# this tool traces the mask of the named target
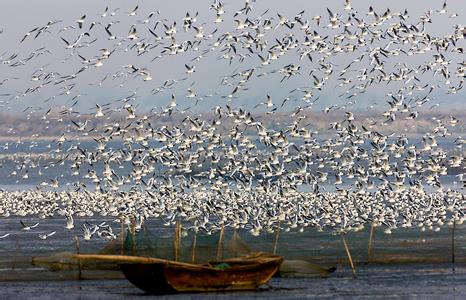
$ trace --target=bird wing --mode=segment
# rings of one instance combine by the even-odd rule
[[[68,41],[66,41],[63,37],[59,37],[69,46],[70,45]]]

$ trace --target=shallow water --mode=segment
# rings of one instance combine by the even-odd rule
[[[466,265],[456,266],[456,272],[452,271],[451,265],[394,265],[390,266],[376,265],[362,265],[357,268],[358,277],[353,279],[351,273],[347,267],[340,268],[332,277],[326,279],[316,278],[275,278],[270,281],[268,286],[264,286],[259,291],[255,291],[227,293],[209,293],[156,296],[147,295],[133,286],[126,280],[86,281],[62,281],[6,282],[0,283],[1,299],[55,299],[59,298],[74,299],[181,299],[263,299],[267,298],[282,299],[327,298],[335,299],[342,298],[372,299],[377,298],[399,298],[466,299]]]

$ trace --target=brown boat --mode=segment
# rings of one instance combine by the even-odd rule
[[[162,259],[126,256],[104,255],[77,255],[76,258],[83,259],[111,260],[120,262],[120,266],[126,278],[132,283],[139,288],[150,294],[162,294],[182,292],[201,292],[247,290],[253,290],[269,281],[272,276],[277,272],[283,260],[281,256],[270,255],[263,253],[257,253],[247,256],[222,260],[208,263],[203,265],[178,262]]]

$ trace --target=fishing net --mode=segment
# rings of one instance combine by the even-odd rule
[[[139,231],[126,230],[124,238],[119,240],[114,241],[99,252],[101,254],[119,254],[161,258],[165,259],[185,262],[204,263],[217,259],[236,257],[249,254],[255,251],[243,240],[237,232],[230,232],[220,231],[216,234],[207,235],[203,235],[185,231],[176,228],[173,235],[154,235],[147,226],[143,226]]]
[[[68,278],[66,274],[70,273],[70,278],[78,278],[78,272],[82,272],[84,278],[121,278],[118,265],[85,261],[80,264],[73,257],[74,253],[133,255],[159,258],[184,262],[204,263],[219,259],[236,257],[260,251],[268,253],[275,253],[284,257],[285,261],[282,266],[283,276],[326,276],[330,267],[348,268],[348,258],[342,243],[342,236],[309,228],[301,232],[294,230],[275,233],[264,233],[258,236],[251,235],[249,231],[244,229],[225,229],[222,235],[220,230],[209,235],[202,233],[197,234],[189,230],[163,226],[160,222],[149,220],[138,230],[130,227],[119,232],[113,240],[94,237],[89,241],[79,239],[78,246],[72,237],[60,248],[54,247],[54,242],[42,241],[41,247],[37,247],[37,238],[31,241],[23,239],[19,240],[19,249],[4,248],[2,267],[17,273],[3,272],[0,276],[24,276],[31,268],[31,258],[35,271],[38,267],[55,271],[57,279]],[[355,265],[368,263],[385,264],[419,263],[435,264],[466,263],[466,224],[457,224],[454,232],[452,226],[443,226],[440,231],[398,228],[390,234],[384,233],[384,227],[373,227],[371,239],[371,226],[366,226],[363,230],[347,233],[345,237]],[[99,273],[109,270],[114,273]],[[41,275],[36,278],[45,278]]]
[[[115,240],[99,251],[100,254],[120,254],[153,257],[188,262],[203,263],[217,259],[235,257],[257,252],[273,253],[284,256],[286,260],[299,260],[330,267],[340,264],[346,264],[348,259],[343,245],[341,236],[314,230],[309,230],[302,232],[293,231],[276,233],[266,233],[256,237],[246,231],[234,230],[219,231],[209,235],[201,234],[183,230],[178,234],[176,228],[170,233],[166,231],[162,234],[154,234],[148,226],[144,225],[139,231],[133,231],[129,229],[125,231],[124,238]],[[359,232],[350,232],[345,235],[353,260],[357,263],[435,263],[466,262],[466,226],[457,224],[454,233],[452,227],[445,227],[439,232],[429,230],[423,231],[416,229],[398,229],[391,234],[387,234],[379,227],[372,228],[368,226]]]

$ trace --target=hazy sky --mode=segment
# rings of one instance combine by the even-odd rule
[[[132,23],[146,40],[141,41],[154,43],[146,24],[138,24],[139,20],[144,20],[151,11],[160,10],[160,15],[156,15],[149,23],[152,28],[156,20],[167,19],[166,24],[171,24],[176,20],[178,27],[177,42],[192,38],[192,31],[188,35],[182,32],[182,19],[188,11],[192,15],[199,11],[196,26],[202,25],[206,35],[218,27],[217,37],[224,32],[235,32],[233,13],[244,5],[244,1],[224,1],[226,13],[222,25],[214,25],[215,13],[209,7],[213,1],[102,1],[88,0],[76,1],[50,0],[38,1],[22,0],[10,1],[2,1],[0,29],[4,30],[0,37],[0,55],[3,61],[15,52],[19,58],[25,58],[35,49],[46,47],[50,52],[32,60],[25,65],[13,68],[7,64],[0,65],[0,81],[11,78],[0,87],[0,93],[20,94],[28,88],[41,84],[31,81],[32,74],[41,68],[48,72],[57,72],[62,76],[73,74],[82,67],[82,61],[78,53],[87,59],[99,55],[99,48],[118,49],[100,68],[90,67],[75,80],[76,86],[69,95],[63,95],[44,103],[45,99],[63,92],[58,86],[44,87],[41,92],[11,100],[9,104],[3,102],[3,112],[10,106],[12,111],[21,111],[30,105],[45,110],[49,107],[70,104],[73,97],[81,94],[77,108],[86,111],[97,103],[107,103],[137,91],[138,104],[142,110],[168,104],[171,94],[175,94],[181,106],[194,106],[194,100],[185,98],[187,88],[191,85],[198,95],[212,94],[213,96],[200,101],[196,110],[208,109],[216,105],[223,105],[226,101],[219,96],[229,94],[234,87],[219,86],[222,77],[259,65],[256,56],[252,59],[247,58],[243,64],[218,59],[222,54],[218,51],[208,53],[199,63],[190,61],[202,52],[168,56],[151,61],[160,51],[162,46],[138,57],[134,49],[125,51],[125,45],[119,46],[108,40],[104,28],[110,21],[120,21],[109,29],[118,36],[126,36]],[[447,14],[440,16],[434,13],[442,7],[443,1],[427,1],[423,0],[409,1],[394,0],[388,1],[359,1],[353,1],[354,13],[368,21],[374,18],[366,15],[370,4],[381,15],[388,7],[393,12],[407,9],[410,16],[407,24],[416,23],[424,11],[433,10],[433,23],[428,25],[427,32],[433,36],[442,36],[453,33],[454,24],[464,24],[466,13],[466,2],[462,0],[448,0]],[[250,107],[264,100],[267,93],[271,95],[278,104],[295,88],[312,86],[314,80],[307,75],[311,69],[320,66],[307,62],[300,62],[295,50],[257,73],[279,69],[289,63],[302,64],[302,74],[282,83],[280,74],[274,74],[257,78],[232,102]],[[272,18],[275,25],[278,13],[292,19],[299,11],[306,10],[302,18],[311,20],[315,15],[321,15],[324,25],[328,23],[327,6],[334,12],[343,13],[343,1],[311,1],[307,0],[273,1],[257,0],[249,17],[254,18],[269,10],[263,18]],[[61,37],[69,41],[75,40],[81,31],[69,30],[58,33],[60,29],[70,25],[76,26],[76,20],[85,14],[87,18],[84,27],[88,28],[92,21],[99,22],[91,31],[91,39],[98,38],[94,45],[77,50],[69,60],[72,50],[66,49]],[[354,109],[362,109],[375,102],[385,105],[385,94],[400,87],[400,83],[389,86],[376,85],[358,98]],[[346,89],[336,87],[336,74],[326,85],[322,91],[314,91],[321,98],[315,104],[316,109],[335,104],[344,105],[347,100],[336,97]],[[121,66],[131,64],[149,70],[154,80],[144,82],[141,76],[130,75],[126,81],[109,79],[99,88],[89,85],[115,73],[128,71]],[[462,110],[466,108],[465,93],[464,88],[455,95],[446,95],[445,90],[434,92],[432,102]],[[30,35],[23,44],[19,42],[26,32],[36,27],[45,25],[49,20],[62,20],[51,28],[51,33],[44,33],[35,40]],[[275,38],[280,38],[291,32],[302,41],[303,37],[298,28],[292,31],[280,29],[267,31],[268,48],[275,43]],[[416,66],[432,60],[432,53],[415,57],[399,56],[399,61],[391,61]],[[160,86],[168,79],[178,79],[189,77],[174,89],[154,95],[149,91]],[[357,56],[342,54],[331,59],[337,69],[343,68]],[[318,28],[312,20],[310,26],[324,36],[342,33],[342,29],[334,30]],[[464,55],[451,53],[448,58],[457,63],[464,60]],[[188,77],[185,73],[185,64],[196,66],[196,72]],[[115,16],[100,17],[107,5],[110,11],[118,9]],[[200,48],[205,49],[217,38],[203,42]],[[131,17],[127,15],[138,4],[137,16]],[[162,36],[162,27],[160,23],[156,31]],[[451,14],[456,12],[459,16],[455,18],[447,18]],[[0,97],[0,101],[6,101],[9,97]],[[435,78],[431,78],[429,84],[435,83]]]

